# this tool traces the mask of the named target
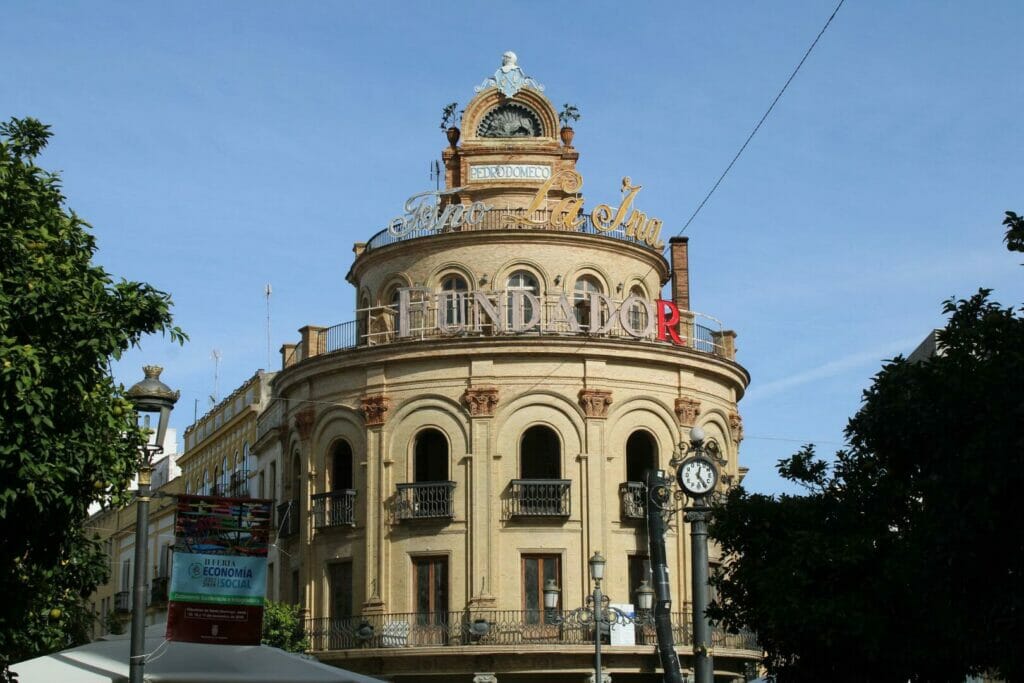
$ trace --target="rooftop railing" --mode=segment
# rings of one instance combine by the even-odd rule
[[[658,338],[657,317],[646,307],[632,302],[625,314],[620,310],[624,302],[610,299],[602,303],[600,310],[592,311],[589,303],[570,300],[572,307],[571,319],[567,318],[560,295],[538,296],[538,323],[531,325],[525,320],[515,320],[505,292],[486,292],[487,301],[499,314],[500,325],[473,299],[481,294],[471,292],[455,292],[453,297],[428,296],[425,301],[413,301],[406,321],[400,320],[396,306],[384,306],[359,309],[355,320],[324,328],[311,326],[303,329],[303,338],[297,343],[284,345],[282,359],[283,367],[288,367],[310,357],[359,347],[450,338],[557,337],[587,337],[593,339],[620,339],[652,343],[671,344]],[[682,310],[679,322],[671,328],[685,347],[730,359],[734,358],[734,333],[722,330],[720,320],[698,313]],[[520,317],[533,316],[533,311],[529,307],[518,313]]]
[[[596,229],[589,214],[580,216],[583,222],[576,228],[570,229],[552,224],[552,212],[539,210],[531,213],[528,218],[534,222],[525,224],[515,221],[527,217],[526,209],[491,209],[485,213],[481,222],[475,225],[464,223],[457,228],[446,227],[443,231],[429,230],[413,230],[396,237],[387,229],[381,230],[370,238],[365,247],[366,253],[396,243],[417,239],[432,237],[441,234],[486,231],[512,230],[519,231],[539,231],[584,234],[629,243],[659,253],[641,240],[626,234],[625,225],[619,225],[613,230],[605,232]]]
[[[545,611],[539,610],[494,610],[467,612],[396,613],[334,618],[313,618],[306,621],[306,631],[313,652],[382,648],[411,648],[465,646],[495,647],[510,646],[518,648],[526,646],[553,647],[569,645],[593,646],[594,640],[593,627],[569,620],[559,624]],[[717,650],[725,649],[745,651],[752,657],[760,656],[760,651],[755,634],[747,629],[734,634],[717,627],[712,629],[712,646]],[[670,614],[674,644],[684,647],[692,646],[692,613],[688,610]],[[632,626],[632,641],[624,646],[655,646],[657,641],[654,627],[648,616]],[[619,637],[630,638],[627,630]],[[611,641],[606,633],[604,641]]]

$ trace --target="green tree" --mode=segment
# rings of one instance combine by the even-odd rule
[[[291,652],[302,653],[309,649],[310,645],[308,639],[305,635],[298,605],[293,605],[265,600],[262,630],[262,643]]]
[[[97,246],[87,223],[66,208],[58,176],[39,168],[34,161],[51,136],[48,127],[28,117],[0,123],[0,531],[0,596],[0,676],[11,663],[84,641],[95,617],[84,600],[109,573],[104,555],[82,529],[92,503],[118,504],[128,499],[127,484],[139,464],[139,447],[146,439],[111,372],[110,363],[147,334],[161,331],[180,343],[186,337],[172,324],[169,296],[144,283],[117,281],[91,261]]]
[[[729,625],[755,628],[766,653],[766,667],[781,681],[963,681],[966,675],[990,671],[1012,681],[1024,680],[1021,645],[1024,641],[1024,516],[1018,503],[1024,488],[1024,317],[991,301],[986,289],[968,299],[944,302],[948,323],[938,334],[939,353],[926,361],[911,363],[900,357],[886,364],[863,395],[863,405],[845,429],[848,445],[830,464],[816,457],[810,445],[778,465],[781,475],[806,487],[805,495],[765,496],[734,488],[716,511],[710,532],[733,561],[716,581],[720,598],[711,615]]]

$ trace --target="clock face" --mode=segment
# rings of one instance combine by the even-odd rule
[[[710,461],[703,458],[691,458],[682,464],[679,470],[678,479],[680,485],[689,495],[703,495],[713,490],[717,482],[718,474],[716,469]]]

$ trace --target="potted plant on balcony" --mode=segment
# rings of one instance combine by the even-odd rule
[[[460,137],[460,130],[456,125],[456,111],[458,106],[458,102],[451,102],[443,108],[440,128],[445,131],[451,147],[455,148]]]
[[[561,124],[560,137],[564,146],[571,147],[574,135],[574,130],[570,124],[577,121],[581,118],[578,108],[573,104],[565,103],[559,115],[559,120]]]

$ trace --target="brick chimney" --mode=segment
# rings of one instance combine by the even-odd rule
[[[688,261],[688,237],[682,236],[675,236],[670,239],[670,255],[672,275],[672,300],[681,311],[690,311],[690,295]]]

